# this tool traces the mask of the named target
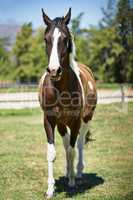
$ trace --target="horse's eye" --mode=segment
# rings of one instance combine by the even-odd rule
[[[67,43],[67,38],[63,38],[62,41],[64,44],[65,46]]]
[[[64,37],[63,40],[65,42],[67,42],[67,37]]]
[[[67,38],[66,37],[62,40],[65,42],[67,42]]]

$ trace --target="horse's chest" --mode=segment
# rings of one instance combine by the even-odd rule
[[[71,123],[74,118],[76,117],[76,118],[80,116],[81,112],[81,109],[78,107],[68,106],[64,107],[58,106],[56,106],[52,108],[52,112],[57,121],[57,122],[65,124],[67,124]]]

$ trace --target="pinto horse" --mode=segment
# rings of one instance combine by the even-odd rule
[[[46,193],[48,198],[52,197],[54,193],[54,185],[55,183],[53,173],[53,165],[56,155],[55,145],[54,138],[54,131],[56,126],[57,126],[59,133],[62,137],[65,150],[66,154],[66,174],[69,180],[69,186],[72,187],[75,185],[74,160],[75,154],[74,148],[77,141],[78,154],[77,173],[77,177],[81,178],[84,166],[83,157],[83,146],[85,142],[85,136],[88,130],[88,123],[92,118],[97,101],[97,97],[95,81],[92,73],[90,69],[86,66],[77,62],[75,58],[75,45],[73,37],[69,30],[68,25],[70,21],[71,15],[71,7],[64,17],[58,18],[51,20],[42,9],[43,19],[47,27],[44,34],[44,38],[46,45],[46,51],[48,58],[48,66],[40,81],[39,88],[39,101],[42,109],[44,113],[44,127],[46,132],[47,138],[47,150],[48,172],[48,188]]]

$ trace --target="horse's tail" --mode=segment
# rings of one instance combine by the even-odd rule
[[[85,145],[92,141],[91,135],[92,135],[90,130],[88,130],[85,136]]]

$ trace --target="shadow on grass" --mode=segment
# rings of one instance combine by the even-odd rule
[[[125,196],[125,200],[133,200],[133,191],[132,191]]]
[[[104,179],[96,174],[97,173],[89,173],[91,174],[84,173],[82,179],[76,179],[76,186],[72,189],[68,187],[68,179],[65,177],[61,177],[55,182],[56,190],[55,189],[56,194],[58,194],[64,192],[66,193],[66,197],[72,197],[85,192],[87,190],[104,183]]]

